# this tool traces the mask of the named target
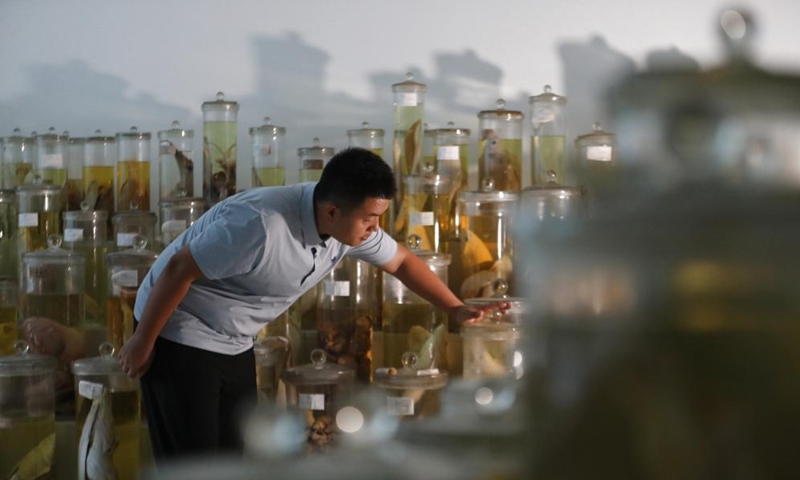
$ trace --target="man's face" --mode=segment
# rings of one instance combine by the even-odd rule
[[[352,246],[358,246],[370,237],[372,233],[378,230],[379,226],[379,218],[387,209],[389,205],[389,200],[381,198],[371,197],[357,207],[349,211],[336,207],[333,213],[333,217],[331,225],[331,236],[344,244]]]

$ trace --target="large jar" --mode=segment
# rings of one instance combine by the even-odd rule
[[[419,367],[423,369],[436,368],[447,371],[446,344],[446,334],[448,327],[448,319],[446,314],[412,291],[393,275],[383,271],[383,280],[382,331],[384,347],[384,366],[398,368],[402,366],[402,357],[405,352],[411,352],[417,354]],[[412,235],[409,239],[409,250],[427,265],[429,269],[446,284],[451,257],[449,254],[420,250],[420,238]]]
[[[15,128],[11,136],[2,138],[2,167],[5,171],[4,179],[2,189],[13,189],[27,183],[32,183],[34,158],[33,153],[34,140],[24,136],[19,128]]]
[[[83,327],[85,312],[85,257],[81,254],[60,249],[62,238],[56,234],[48,237],[49,249],[23,254],[20,281],[19,300],[21,336],[30,344],[34,353],[52,355],[59,359],[61,367],[56,379],[57,398],[56,409],[58,414],[70,415],[74,413],[72,382],[67,373],[70,361],[84,356],[86,349],[86,340]]]
[[[149,211],[139,210],[127,210],[116,213],[112,219],[114,230],[115,243],[117,248],[128,248],[134,246],[134,242],[137,236],[144,237],[148,245],[156,245],[156,232],[157,218],[155,214]]]
[[[150,210],[151,172],[151,133],[141,132],[133,125],[128,132],[120,132],[116,133],[117,153],[116,176],[116,210],[120,211],[135,207],[144,210]]]
[[[115,348],[105,342],[99,349],[99,356],[77,360],[72,363],[75,386],[76,409],[75,428],[78,455],[77,460],[78,478],[91,478],[92,473],[99,474],[99,478],[138,479],[140,466],[141,397],[138,380],[131,379],[123,372],[118,359],[114,356]],[[102,453],[97,453],[98,447]]]
[[[335,421],[337,409],[352,394],[355,372],[351,367],[326,362],[326,354],[322,349],[312,351],[310,364],[293,367],[283,372],[282,377],[287,386],[287,404],[304,411],[307,421],[308,429],[307,450],[312,452],[317,451],[326,451],[335,444],[337,434]]]
[[[94,135],[86,139],[85,150],[85,156],[83,166],[83,179],[84,199],[88,204],[90,210],[101,210],[107,212],[108,216],[107,229],[109,238],[114,234],[111,221],[115,211],[114,172],[116,157],[116,138],[111,136],[104,136],[100,130],[95,130]]]
[[[16,277],[19,260],[17,249],[17,225],[18,223],[16,195],[14,190],[0,190],[0,277]]]
[[[0,356],[0,418],[3,422],[0,431],[0,471],[9,478],[55,478],[55,452],[54,373],[57,363],[52,356],[30,354],[28,346],[26,342],[18,342],[15,355]],[[34,476],[22,477],[29,472]]]
[[[373,369],[373,327],[378,321],[376,308],[377,298],[375,276],[371,264],[346,256],[327,276],[316,290],[317,294],[317,346],[325,351],[329,360],[352,367],[356,372],[358,381],[369,384]]]
[[[495,110],[483,110],[478,113],[479,123],[478,166],[478,185],[483,185],[488,176],[497,190],[506,191],[519,191],[522,186],[522,141],[524,116],[522,112],[514,110],[507,110],[505,100],[498,98]]]
[[[567,98],[553,93],[550,85],[545,85],[543,93],[530,97],[530,119],[532,127],[531,146],[531,168],[532,176],[531,185],[545,183],[555,176],[555,181],[562,184],[567,183],[566,146],[566,108]]]
[[[67,178],[64,188],[66,211],[81,210],[81,203],[84,199],[83,176],[83,167],[85,155],[86,138],[69,137],[67,156],[65,162]],[[68,137],[69,132],[65,131],[63,134]]]
[[[333,147],[324,147],[320,146],[320,138],[314,137],[311,147],[298,148],[299,166],[300,164],[298,182],[315,182],[320,179],[323,169],[328,160],[334,155],[335,151]]]
[[[86,260],[85,273],[85,316],[83,325],[86,336],[88,351],[96,350],[101,342],[105,340],[107,285],[107,271],[105,257],[109,247],[107,239],[107,211],[88,211],[88,204],[84,202],[85,210],[68,212],[64,213],[64,247],[68,250],[82,254]]]
[[[147,242],[144,237],[137,236],[134,241],[133,248],[107,254],[105,258],[107,265],[107,285],[108,299],[106,303],[107,329],[107,338],[115,348],[119,348],[132,336],[134,328],[134,307],[139,286],[157,258],[157,253],[146,250]]]
[[[426,369],[417,367],[418,357],[414,352],[406,352],[402,357],[402,368],[389,367],[376,370],[374,380],[376,386],[384,391],[386,395],[386,408],[391,415],[395,415],[410,419],[420,419],[435,416],[439,413],[441,405],[441,393],[447,383],[448,374],[436,368]]]
[[[0,356],[6,355],[10,355],[14,353],[14,346],[18,338],[18,296],[17,279],[14,277],[0,277]]]
[[[512,232],[514,215],[517,207],[518,194],[513,192],[494,191],[490,183],[484,185],[484,190],[461,193],[458,202],[458,211],[460,216],[458,254],[460,258],[460,271],[453,270],[454,276],[452,290],[464,300],[477,297],[491,297],[496,295],[504,284],[506,289],[510,288],[513,270],[513,251]]]
[[[180,123],[176,120],[171,123],[171,129],[158,131],[159,147],[159,166],[160,180],[159,197],[160,201],[194,197],[194,131],[181,128]]]
[[[265,117],[264,122],[261,126],[248,129],[252,144],[253,165],[252,170],[252,187],[285,186],[285,168],[286,160],[285,143],[286,131],[284,127],[274,125],[269,117]]]
[[[434,139],[434,154],[436,161],[435,171],[440,175],[451,178],[457,190],[467,190],[469,175],[468,176],[470,130],[465,128],[456,128],[453,122],[448,122],[446,128],[440,128],[432,131]]]
[[[223,92],[217,92],[215,101],[207,101],[202,104],[203,120],[203,194],[209,208],[224,199],[235,194],[238,188],[243,188],[237,184],[237,121],[239,106],[238,102],[225,100]]]
[[[431,174],[408,175],[404,179],[405,195],[403,213],[395,227],[398,239],[407,239],[411,234],[420,237],[420,248],[437,252],[446,252],[446,245],[451,236],[452,226],[453,206],[459,184],[456,178],[440,174]]]
[[[46,248],[48,236],[61,233],[60,213],[63,209],[61,186],[36,184],[38,185],[25,185],[18,187],[16,192],[18,217],[17,246],[19,253],[30,252]]]
[[[186,198],[184,199],[163,200],[159,202],[161,217],[160,237],[161,247],[165,248],[202,216],[205,211],[205,202],[199,198]]]
[[[36,136],[36,162],[34,168],[34,179],[39,178],[43,184],[54,185],[60,187],[65,185],[67,178],[67,163],[69,155],[69,136],[57,133],[54,127],[50,127],[47,133]]]
[[[422,172],[423,118],[424,114],[425,94],[428,88],[425,84],[414,81],[412,73],[408,72],[404,81],[392,85],[394,118],[393,127],[393,170],[397,185],[397,194],[394,199],[393,211],[389,219],[391,226],[400,214],[404,193],[403,177]]]

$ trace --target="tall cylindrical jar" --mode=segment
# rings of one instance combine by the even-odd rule
[[[131,209],[135,203],[139,209],[150,210],[150,194],[151,188],[150,179],[151,133],[141,132],[134,126],[128,132],[117,132],[116,137],[117,146],[116,185],[116,211]]]
[[[86,138],[69,137],[68,153],[65,163],[67,178],[64,188],[64,194],[66,201],[66,211],[77,211],[81,210],[81,203],[84,199],[83,178],[83,168],[85,153]],[[70,132],[64,131],[63,135],[68,136]]]
[[[203,122],[203,195],[209,207],[236,193],[238,187],[236,174],[237,160],[237,119],[239,106],[237,102],[225,100],[223,92],[217,92],[215,101],[207,101],[202,104]]]
[[[17,205],[17,237],[18,241],[17,245],[18,253],[30,252],[47,248],[47,236],[61,233],[60,215],[62,210],[62,190],[61,186],[37,184],[39,185],[25,185],[18,187],[16,191]]]
[[[260,126],[249,129],[252,145],[253,164],[252,171],[252,187],[285,186],[285,144],[286,128],[274,125],[269,117],[264,117],[264,123]]]
[[[0,190],[0,277],[9,277],[16,278],[17,274],[17,267],[19,260],[17,249],[17,230],[18,220],[16,195],[14,190]]]
[[[298,148],[298,154],[300,166],[298,182],[314,182],[319,181],[324,167],[329,159],[335,154],[335,149],[331,147],[324,147],[320,146],[320,139],[316,136],[312,142],[312,146],[308,147]]]
[[[555,182],[562,184],[567,183],[566,146],[566,108],[567,98],[553,93],[550,86],[546,85],[542,94],[531,96],[529,100],[530,110],[530,119],[532,127],[531,148],[531,159],[532,185],[548,182],[555,173]]]
[[[76,407],[75,430],[75,440],[77,444],[77,464],[78,478],[91,478],[97,471],[120,480],[134,480],[139,478],[141,417],[140,411],[141,397],[138,379],[132,379],[123,371],[119,361],[114,355],[115,349],[111,344],[105,343],[99,347],[99,356],[74,361],[71,367],[74,375]],[[106,446],[100,455],[94,453],[99,446]]]
[[[402,180],[404,176],[421,172],[422,162],[423,124],[426,85],[413,80],[413,76],[409,71],[404,81],[392,85],[394,118],[393,145],[393,169],[397,184],[397,194],[394,200],[392,217],[388,220],[394,224],[402,209],[404,194]]]
[[[438,174],[407,175],[404,179],[404,187],[406,191],[406,207],[402,225],[398,222],[397,228],[398,235],[407,238],[411,235],[417,235],[420,239],[420,249],[438,252],[445,252],[448,239],[451,235],[452,216],[455,194],[458,187],[456,178]]]
[[[468,186],[468,179],[470,130],[465,128],[457,128],[453,122],[448,122],[447,127],[433,130],[434,143],[435,171],[440,175],[451,178],[458,191],[466,190]]]
[[[137,236],[134,241],[133,248],[107,254],[105,258],[107,265],[107,283],[108,299],[106,304],[107,328],[107,339],[116,348],[120,348],[132,336],[134,328],[134,308],[139,286],[157,258],[157,253],[146,250],[147,242],[144,237]]]
[[[519,111],[506,109],[506,101],[498,98],[495,110],[483,110],[478,113],[479,123],[478,166],[478,185],[483,185],[488,177],[493,182],[495,190],[506,191],[519,191],[522,187],[522,143],[524,114]]]
[[[159,171],[160,175],[159,199],[164,200],[194,197],[194,131],[181,128],[180,123],[176,120],[171,123],[171,129],[158,131],[159,147]]]
[[[18,338],[18,282],[16,277],[0,276],[0,356],[10,355],[14,353],[14,346]]]
[[[107,231],[110,237],[113,233],[111,220],[115,211],[114,173],[116,157],[116,141],[115,137],[103,135],[99,129],[94,131],[94,135],[86,139],[83,169],[83,180],[84,198],[88,205],[90,210],[100,210],[108,213]]]
[[[401,358],[406,351],[417,354],[419,368],[439,368],[447,371],[446,346],[446,334],[448,327],[448,320],[446,314],[412,291],[393,275],[383,271],[383,287],[382,326],[384,349],[384,366],[398,368],[402,366]],[[419,250],[420,238],[412,235],[408,241],[410,251],[426,264],[429,269],[446,284],[451,258],[448,254]]]
[[[69,139],[68,135],[58,134],[54,127],[50,127],[47,133],[36,136],[36,153],[34,171],[34,178],[38,176],[43,184],[49,184],[61,187],[65,185],[67,178],[67,164],[69,153]]]
[[[32,183],[33,169],[34,159],[33,154],[34,150],[33,146],[35,142],[30,138],[24,136],[19,128],[15,128],[11,136],[2,138],[2,164],[5,171],[3,185],[2,189],[12,189],[27,183]]]

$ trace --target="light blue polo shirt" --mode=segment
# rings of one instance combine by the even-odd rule
[[[259,330],[286,310],[301,295],[324,278],[346,254],[379,266],[387,264],[397,253],[397,243],[380,229],[357,247],[346,246],[331,237],[323,241],[316,228],[313,199],[314,182],[285,187],[263,187],[240,193],[214,206],[164,250],[144,279],[138,292],[134,312],[136,318],[140,318],[154,283],[174,254],[188,244],[193,257],[206,278],[193,282],[184,298],[163,328],[161,336],[175,342],[215,352],[234,355],[249,349]]]

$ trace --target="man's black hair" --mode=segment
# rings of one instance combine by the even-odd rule
[[[368,150],[360,148],[349,148],[339,152],[332,157],[324,168],[319,181],[315,188],[314,196],[315,202],[330,202],[347,211],[354,209],[370,198],[394,199],[397,189],[394,174],[389,166],[383,161],[381,157]]]

